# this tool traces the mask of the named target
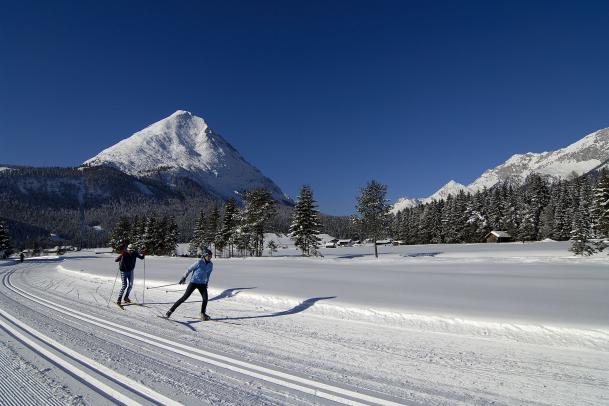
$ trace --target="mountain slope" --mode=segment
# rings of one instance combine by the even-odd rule
[[[536,172],[552,181],[569,178],[574,174],[579,176],[609,164],[609,127],[589,134],[580,140],[564,148],[554,151],[539,153],[516,154],[502,164],[486,171],[478,178],[467,186],[451,181],[431,196],[427,198],[415,199],[404,197],[397,200],[392,209],[394,213],[400,210],[429,202],[434,199],[438,200],[445,198],[450,194],[455,195],[461,190],[474,193],[485,188],[489,188],[500,182],[508,182],[518,185],[522,184],[528,175]]]
[[[244,159],[226,140],[212,130],[203,119],[185,111],[179,110],[170,116],[155,123],[110,147],[85,162],[83,166],[107,166],[116,168],[133,176],[157,178],[171,185],[179,178],[187,178],[196,182],[209,192],[224,199],[234,197],[236,192],[258,188],[265,188],[271,191],[274,198],[280,201],[289,202],[289,198],[285,196],[277,185]]]

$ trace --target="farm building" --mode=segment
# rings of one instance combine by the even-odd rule
[[[512,237],[507,232],[503,231],[496,231],[494,230],[490,232],[485,236],[486,243],[495,243],[508,242],[512,241]]]

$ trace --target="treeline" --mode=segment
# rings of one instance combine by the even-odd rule
[[[519,241],[537,241],[549,238],[558,241],[574,239],[574,253],[589,253],[602,246],[591,247],[590,239],[609,237],[609,173],[605,170],[599,174],[595,173],[565,181],[550,183],[537,174],[529,175],[522,186],[514,187],[508,183],[499,184],[490,189],[485,189],[473,194],[462,192],[455,196],[400,211],[394,217],[387,234],[407,244],[464,243],[482,242],[487,234],[493,230],[505,231]]]
[[[270,191],[263,189],[256,189],[243,193],[243,207],[238,207],[234,198],[227,201],[222,210],[216,205],[210,210],[201,210],[189,246],[190,255],[196,255],[205,248],[213,247],[216,255],[231,257],[235,255],[246,256],[261,256],[264,249],[264,233],[274,231],[271,226],[271,220],[277,213],[276,204]]]
[[[109,244],[116,251],[120,251],[127,248],[128,245],[132,245],[140,252],[144,251],[148,254],[153,255],[175,255],[178,239],[178,228],[174,217],[170,216],[166,216],[158,217],[153,215],[148,217],[136,217],[131,221],[125,217],[122,217],[115,228],[112,232]]]

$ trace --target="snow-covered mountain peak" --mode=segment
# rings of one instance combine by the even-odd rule
[[[428,198],[423,200],[431,201],[432,200],[439,200],[446,199],[450,195],[457,195],[461,191],[467,191],[467,187],[451,179],[449,182]]]
[[[237,150],[218,134],[214,132],[202,118],[183,110],[177,110],[175,113],[151,125],[110,147],[85,162],[85,166],[110,166],[135,176],[158,177],[172,184],[174,177],[186,177],[192,179],[211,192],[224,198],[234,197],[235,192],[261,187],[271,190],[277,200],[287,199],[275,184],[241,156]]]
[[[560,150],[537,153],[513,154],[508,160],[494,168],[486,170],[480,177],[466,187],[452,180],[431,196],[423,199],[400,198],[394,205],[393,212],[422,203],[427,203],[434,199],[444,199],[450,194],[455,195],[462,191],[474,193],[485,188],[490,188],[500,182],[509,182],[516,185],[522,184],[529,175],[536,173],[550,180],[568,179],[572,173],[582,175],[600,167],[609,165],[609,128],[605,128],[587,135],[578,141]]]

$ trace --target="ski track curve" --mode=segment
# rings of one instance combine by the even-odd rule
[[[347,405],[365,405],[374,404],[390,406],[405,404],[402,403],[351,390],[343,387],[335,386],[284,372],[275,370],[210,352],[191,348],[184,344],[173,342],[164,338],[92,316],[29,293],[12,284],[10,279],[15,270],[11,270],[3,276],[3,286],[21,296],[64,315],[129,338],[155,347],[162,350],[171,352],[253,378],[307,394],[312,395],[316,398]],[[0,309],[0,315],[25,329],[49,342],[53,342],[56,349],[60,348],[67,354],[71,351],[38,332],[26,326],[5,312]],[[130,403],[102,383],[91,377],[90,382],[94,386],[103,389],[105,393],[124,403]],[[53,358],[50,354],[39,348],[35,348],[34,344],[22,336],[18,339],[48,358]],[[86,360],[90,364],[95,364],[97,369],[109,376],[113,375],[112,371],[90,360]],[[156,393],[140,385],[139,393],[151,396],[155,400]],[[126,380],[133,386],[138,387],[138,383],[116,374],[115,381]],[[63,363],[55,357],[54,361],[65,369],[70,369],[67,363]],[[163,397],[159,404],[172,404],[170,399]],[[52,289],[57,289],[61,284],[51,281]],[[0,322],[0,326],[10,331],[10,327]],[[70,288],[65,294],[70,294],[75,288]],[[11,331],[12,335],[17,335],[16,331]],[[74,358],[75,353],[69,353]]]

